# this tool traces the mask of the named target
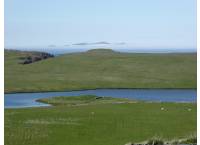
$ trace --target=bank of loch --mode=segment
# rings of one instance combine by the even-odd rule
[[[131,100],[151,101],[158,102],[181,102],[179,103],[185,102],[189,103],[194,102],[196,102],[197,98],[197,93],[195,89],[97,89],[95,90],[85,90],[79,91],[59,92],[53,92],[33,93],[23,93],[9,94],[5,94],[5,97],[4,102],[5,108],[14,108],[33,107],[48,106],[48,104],[47,104],[36,102],[37,99],[53,97],[60,96],[70,96],[91,95],[95,95],[100,97],[107,96],[113,97],[116,98],[127,98]]]

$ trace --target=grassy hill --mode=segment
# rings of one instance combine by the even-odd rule
[[[20,58],[36,52],[26,52],[5,50],[5,92],[28,92],[51,91],[76,90],[84,89],[107,88],[196,88],[196,53],[168,54],[147,54],[121,53],[106,49],[95,49],[87,52],[66,54],[25,65],[18,63],[21,61]]]

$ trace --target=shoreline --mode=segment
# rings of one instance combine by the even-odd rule
[[[40,106],[41,105],[37,106],[29,106],[13,107],[9,106],[5,107],[4,105],[4,110],[11,109],[27,109],[42,108],[50,108],[60,106],[58,105],[57,105],[50,103],[42,101],[40,100],[43,99],[49,99],[47,98],[42,98],[35,100],[35,102],[44,104]],[[127,101],[130,101],[130,102],[116,103],[113,104],[126,104],[128,103],[130,104],[131,101],[135,101],[134,103],[145,103],[150,104],[148,103],[153,104],[151,103],[156,104],[197,104],[197,102],[189,102],[185,101],[179,102],[175,102],[171,101],[173,102],[159,101],[153,101],[137,100],[139,99],[133,100],[129,98],[124,98],[122,99],[127,99]],[[118,99],[115,97],[110,97],[113,99]],[[56,97],[52,97],[55,98],[60,96],[54,96]],[[84,95],[79,95],[79,97],[82,96]],[[71,97],[69,96],[63,96],[66,97]],[[100,104],[96,104],[94,105],[98,105]],[[72,96],[75,97],[77,96]],[[114,103],[110,103],[112,104]],[[80,104],[79,106],[81,106]],[[72,107],[71,105],[70,107]]]
[[[23,92],[22,90],[22,92],[18,91],[20,92],[16,91],[4,92],[4,94],[20,94],[24,93],[22,94],[31,93],[51,93],[56,92],[54,93],[59,92],[71,92],[80,91],[84,91],[99,90],[108,90],[106,89],[113,90],[197,90],[197,88],[96,88],[92,89],[78,89],[70,90],[50,91],[52,90],[46,91],[27,91]]]

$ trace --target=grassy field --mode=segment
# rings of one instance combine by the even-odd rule
[[[18,58],[32,54],[27,52],[11,51],[5,50],[5,92],[29,92],[52,91],[74,90],[102,88],[196,88],[196,53],[172,54],[142,54],[120,53],[109,50],[99,49],[82,53],[66,54],[53,58],[25,65],[19,64],[20,59]]]
[[[41,101],[50,103],[56,105],[56,107],[16,109],[5,109],[5,145],[123,145],[131,141],[136,142],[143,141],[155,136],[159,136],[167,140],[167,139],[184,138],[196,133],[196,104],[188,103],[154,103],[131,101],[124,99],[116,99],[103,97],[89,96],[81,96],[77,97],[62,97],[39,100]]]

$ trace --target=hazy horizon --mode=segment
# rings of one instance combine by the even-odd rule
[[[12,50],[29,51],[34,51],[45,52],[56,55],[68,53],[85,52],[92,49],[111,49],[118,52],[133,53],[196,53],[197,51],[197,49],[188,48],[182,49],[178,49],[172,48],[170,49],[166,48],[158,49],[160,48],[155,49],[143,48],[105,48],[97,48],[93,47],[95,48],[12,48],[7,50]],[[5,49],[7,49],[6,47]]]

